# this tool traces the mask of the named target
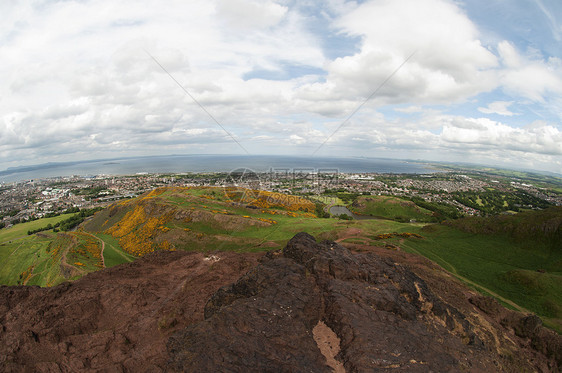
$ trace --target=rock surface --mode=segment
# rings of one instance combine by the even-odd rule
[[[167,360],[166,341],[173,332],[193,323],[203,320],[203,307],[210,296],[222,286],[236,280],[249,269],[257,264],[259,254],[218,253],[209,256],[199,253],[159,251],[131,263],[92,273],[73,283],[65,283],[52,288],[0,286],[0,371],[5,372],[158,372],[165,368]]]
[[[498,346],[486,344],[474,330],[495,329],[484,320],[477,328],[463,314],[430,291],[424,280],[409,270],[391,260],[370,253],[356,254],[333,242],[317,243],[311,235],[301,233],[291,239],[284,250],[268,253],[259,265],[233,284],[222,288],[210,299],[205,308],[205,320],[176,333],[168,340],[169,370],[180,371],[332,372],[334,368],[323,355],[313,335],[313,330],[321,321],[340,338],[339,354],[335,357],[348,372],[367,372],[388,370],[421,372],[551,370],[557,369],[555,359],[545,357],[536,365],[523,355],[510,352],[510,347],[517,351],[517,346],[502,345],[503,351],[498,353]]]
[[[422,372],[559,371],[562,356],[561,337],[541,326],[536,317],[506,310],[495,301],[471,292],[429,261],[409,254],[371,247],[355,247],[353,252],[333,242],[317,243],[312,236],[301,232],[289,241],[285,249],[262,254],[216,253],[156,252],[132,263],[93,273],[72,284],[68,283],[49,289],[33,287],[0,287],[0,372],[159,372],[163,371],[300,372],[367,372],[388,370]]]

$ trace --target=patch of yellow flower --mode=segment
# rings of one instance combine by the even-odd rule
[[[127,252],[136,256],[142,256],[159,248],[159,246],[154,244],[153,239],[157,230],[161,230],[165,231],[170,229],[164,226],[171,218],[174,212],[172,211],[159,216],[152,216],[148,217],[142,205],[137,205],[134,210],[129,211],[121,221],[106,231],[106,233],[111,234],[113,237],[118,238],[120,246]]]
[[[302,197],[273,192],[257,190],[246,190],[238,188],[226,188],[225,192],[228,197],[233,200],[263,209],[268,209],[274,207],[286,209],[290,211],[300,211],[312,213],[314,212],[316,207],[314,203]]]

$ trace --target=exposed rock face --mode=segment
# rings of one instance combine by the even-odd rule
[[[560,336],[543,328],[537,318],[506,310],[495,302],[472,293],[451,279],[446,279],[438,268],[407,254],[390,251],[354,253],[333,242],[318,243],[309,235],[301,233],[291,239],[283,251],[268,252],[258,263],[259,254],[218,253],[207,257],[201,253],[155,252],[135,262],[90,274],[75,283],[66,283],[50,289],[31,287],[0,287],[0,371],[17,372],[101,372],[221,371],[242,372],[369,372],[390,369],[401,371],[439,372],[454,371],[558,371],[561,357]],[[395,261],[406,262],[417,274]]]
[[[235,280],[256,264],[259,254],[218,253],[208,258],[203,253],[169,252],[159,251],[131,263],[92,273],[73,283],[64,283],[54,288],[23,287],[0,287],[0,372],[100,372],[131,372],[162,371],[166,365],[166,341],[173,332],[195,322],[203,321],[203,308],[210,296],[222,286]]]
[[[170,356],[169,369],[175,371],[191,371],[322,372],[332,371],[314,339],[313,330],[321,321],[334,331],[340,339],[339,353],[336,357],[349,372],[368,372],[391,369],[402,371],[503,371],[540,369],[523,358],[512,356],[504,357],[496,352],[496,346],[486,346],[473,330],[472,326],[465,316],[432,293],[420,277],[389,259],[370,254],[355,254],[333,242],[318,243],[309,235],[301,232],[291,240],[283,251],[268,253],[259,265],[233,284],[221,289],[210,299],[205,308],[205,321],[188,327],[172,336],[167,344]],[[556,363],[551,359],[543,368],[556,370]]]

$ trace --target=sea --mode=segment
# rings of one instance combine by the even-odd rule
[[[171,173],[229,172],[240,169],[247,169],[257,172],[322,172],[361,173],[425,174],[438,171],[427,164],[410,161],[392,159],[372,158],[344,158],[312,157],[260,155],[168,155],[158,156],[134,157],[44,164],[12,168],[0,172],[0,182],[7,183],[48,178],[77,176],[86,177],[93,177],[101,175],[123,175]]]

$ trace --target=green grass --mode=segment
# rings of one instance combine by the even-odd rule
[[[354,213],[362,215],[370,215],[376,217],[406,221],[414,220],[423,221],[432,221],[432,212],[416,205],[410,201],[406,201],[396,197],[386,196],[360,196],[350,208]]]
[[[37,229],[45,227],[49,224],[54,225],[57,223],[74,215],[74,213],[69,214],[63,214],[55,217],[38,219],[34,221],[17,224],[9,228],[0,229],[0,243],[6,242],[8,241],[26,237],[28,231]]]
[[[10,243],[6,242],[0,245],[0,283],[7,285],[16,285],[21,279],[20,275],[30,267],[39,265],[43,261],[47,259],[45,250],[51,239],[34,236],[27,237]]]
[[[331,196],[320,195],[316,196],[308,196],[306,197],[314,201],[321,202],[329,206],[336,205],[347,205],[344,201],[337,197]]]
[[[65,235],[58,235],[50,233],[38,235],[26,236],[25,238],[7,243],[0,244],[0,284],[9,285],[25,284],[29,285],[50,286],[55,285],[66,280],[59,271],[59,266],[63,251],[70,243]],[[27,272],[31,276],[24,276]]]
[[[109,268],[120,264],[134,261],[136,259],[134,256],[130,255],[123,251],[119,245],[118,241],[113,237],[106,234],[98,233],[93,235],[97,237],[97,238],[103,240],[105,244],[104,254],[105,266]]]
[[[77,279],[86,273],[99,270],[99,260],[88,254],[82,254],[76,251],[84,247],[85,242],[83,238],[72,233],[63,233],[41,232],[41,233],[6,242],[0,244],[0,284],[7,285],[16,285],[20,284],[46,286],[54,286],[64,281]],[[133,261],[134,257],[122,251],[115,239],[109,235],[99,234],[97,238],[105,242],[104,256],[106,267],[110,267],[122,263]],[[61,270],[61,265],[64,252],[66,256],[67,270],[73,275],[65,277]],[[83,266],[75,265],[79,261]]]
[[[400,245],[407,251],[420,254],[434,261],[450,272],[470,280],[514,302],[518,305],[534,312],[550,321],[562,320],[562,274],[555,265],[562,260],[562,253],[551,250],[547,245],[536,244],[532,246],[515,243],[504,234],[489,235],[465,233],[451,227],[441,226],[433,226],[431,231],[419,230],[426,239],[420,240],[407,240]],[[561,332],[562,328],[556,328]],[[542,273],[537,270],[546,271]]]

